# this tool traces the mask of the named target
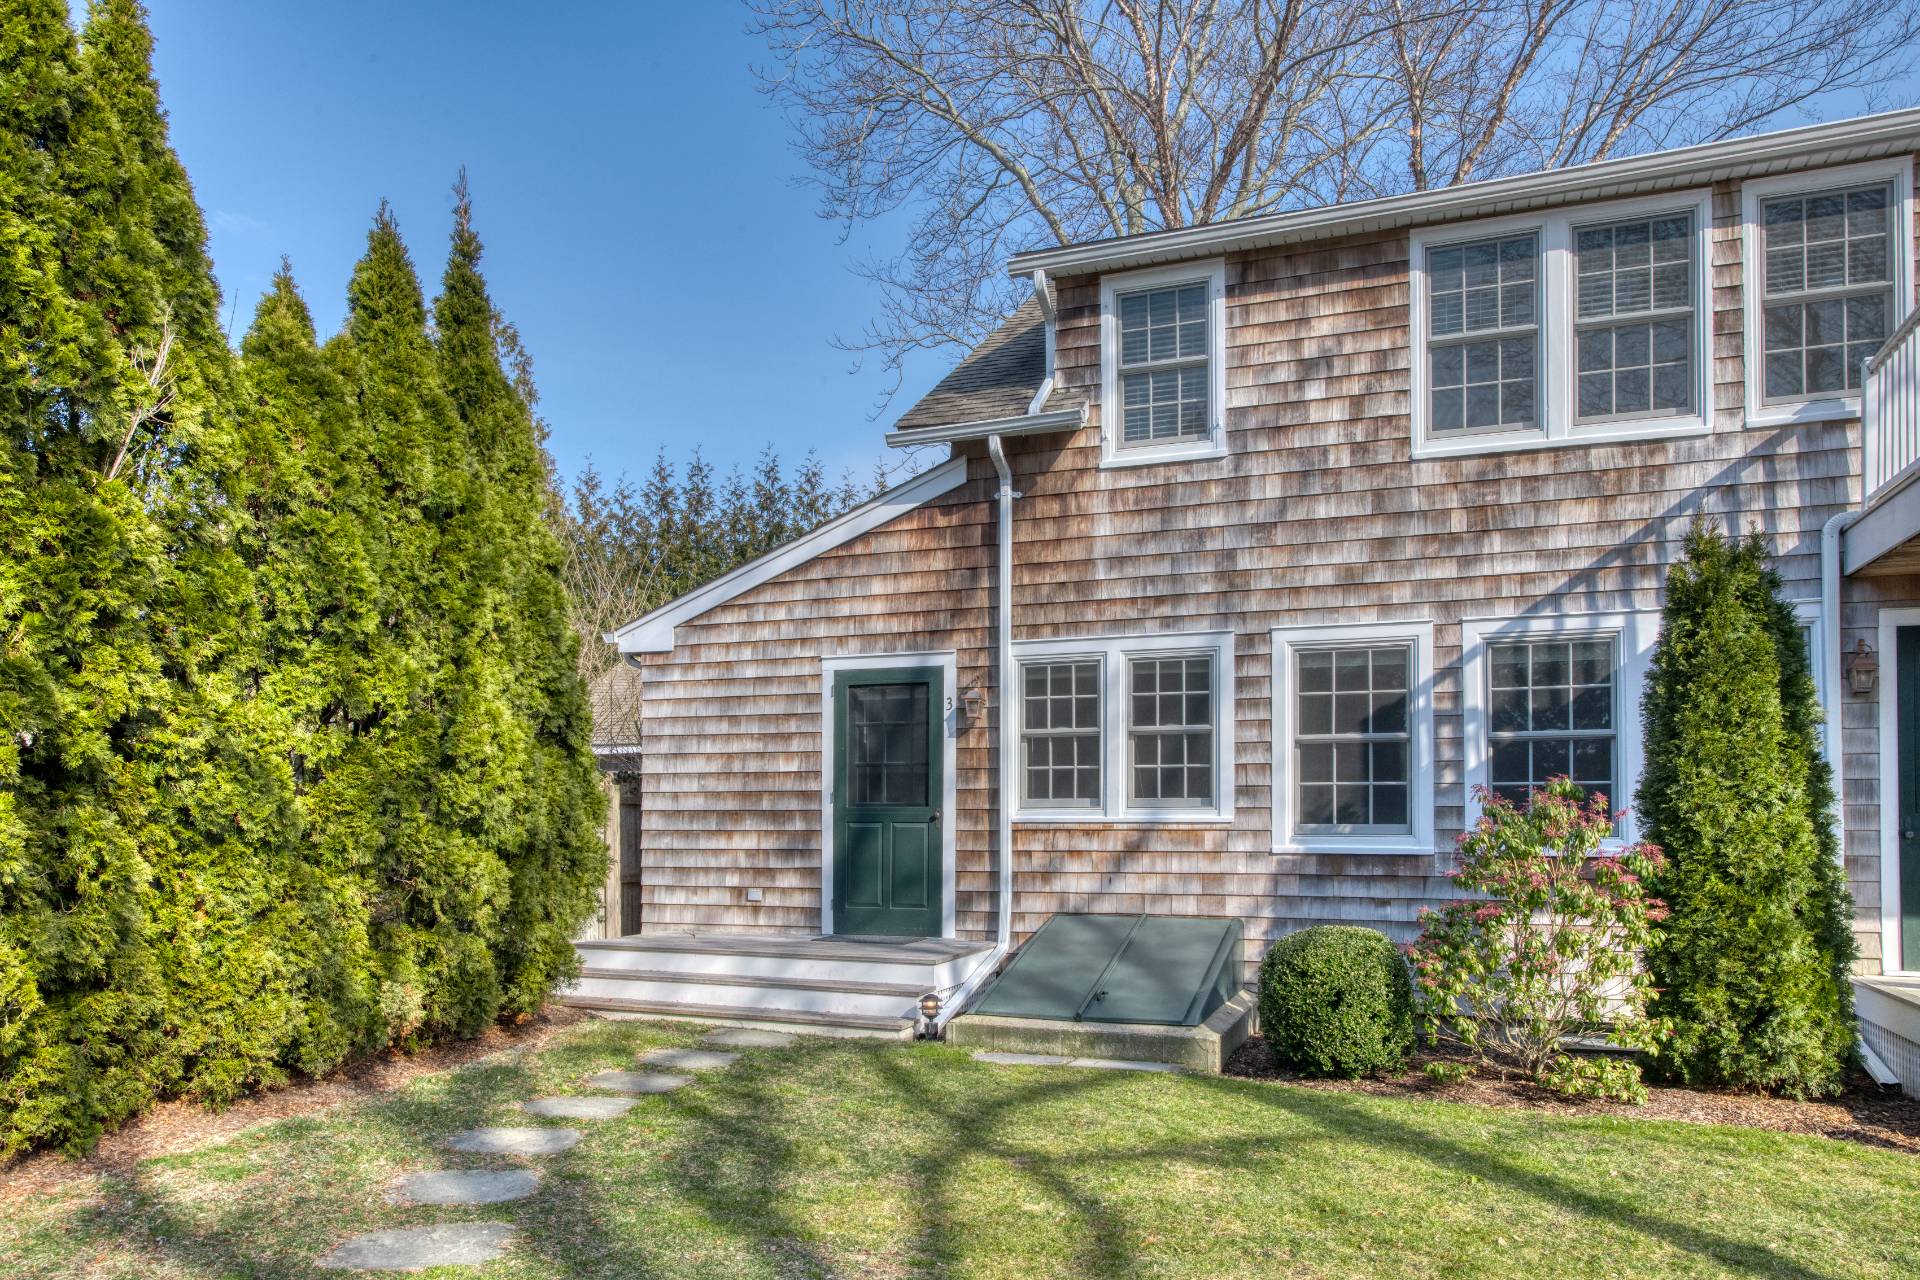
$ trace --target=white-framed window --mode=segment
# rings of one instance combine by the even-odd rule
[[[1224,344],[1225,310],[1224,259],[1109,275],[1101,282],[1102,367],[1101,409],[1103,465],[1120,466],[1224,456]]]
[[[1021,760],[1017,821],[1223,822],[1233,816],[1233,641],[1229,631],[1185,635],[1105,637],[1052,641],[1021,641],[1014,646],[1021,693],[1017,705]]]
[[[1636,839],[1631,804],[1643,764],[1639,715],[1640,699],[1661,622],[1657,610],[1621,613],[1565,614],[1462,620],[1462,695],[1467,827],[1478,820],[1481,808],[1475,792],[1482,785],[1511,800],[1523,800],[1527,790],[1559,775],[1606,794],[1613,811],[1626,811],[1608,848]]]
[[[1021,807],[1098,810],[1103,799],[1101,747],[1103,660],[1098,657],[1032,661],[1019,664],[1021,699]]]
[[[1746,182],[1742,190],[1743,213],[1746,415],[1750,426],[1859,417],[1861,367],[1905,317],[1912,304],[1913,186],[1911,160],[1906,157]]]
[[[1820,599],[1808,599],[1791,602],[1804,650],[1808,659],[1817,697],[1823,712],[1828,705],[1828,637],[1826,631],[1824,611]],[[1830,765],[1838,770],[1837,749],[1837,726],[1830,721],[1824,721],[1821,726],[1821,748]]]
[[[1414,231],[1410,238],[1413,455],[1431,457],[1701,433],[1711,424],[1711,193],[1692,191]]]
[[[1434,781],[1433,736],[1433,625],[1428,621],[1303,625],[1273,630],[1273,799],[1275,852],[1431,852],[1433,848]]]

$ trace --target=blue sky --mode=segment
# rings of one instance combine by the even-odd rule
[[[232,329],[243,331],[283,252],[288,255],[324,335],[339,327],[348,277],[379,199],[391,200],[431,297],[444,261],[453,177],[467,165],[492,292],[533,353],[556,462],[570,476],[591,456],[604,473],[642,473],[660,446],[682,459],[696,446],[721,466],[748,465],[768,442],[792,460],[813,447],[832,472],[850,466],[863,478],[888,451],[879,439],[887,423],[957,357],[931,354],[918,363],[891,412],[870,418],[891,376],[829,344],[834,334],[857,335],[876,307],[877,291],[849,268],[899,227],[843,229],[818,217],[782,117],[759,95],[750,67],[765,56],[738,3],[549,5],[342,0],[303,4],[234,0],[149,0],[158,74],[173,134],[207,217]]]
[[[346,283],[380,198],[391,200],[431,296],[445,257],[452,180],[467,165],[493,294],[533,352],[556,463],[570,477],[590,458],[607,474],[642,474],[659,447],[681,462],[697,447],[720,467],[748,466],[768,443],[791,462],[813,448],[833,475],[849,467],[863,480],[885,458],[882,430],[959,357],[953,352],[920,354],[889,411],[873,416],[892,375],[831,345],[834,335],[857,336],[878,307],[878,289],[851,272],[855,262],[899,249],[905,218],[851,230],[820,220],[782,116],[759,94],[751,68],[767,56],[737,0],[580,4],[431,0],[149,0],[159,75],[176,145],[197,186],[234,332],[244,329],[282,254],[287,254],[324,334],[339,327]],[[1828,119],[1912,101],[1918,73],[1908,72],[1877,95],[1833,94],[1816,115]]]

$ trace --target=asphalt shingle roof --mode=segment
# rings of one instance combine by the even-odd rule
[[[1037,297],[1030,297],[895,424],[897,431],[1019,416],[1025,414],[1045,375],[1044,319]]]

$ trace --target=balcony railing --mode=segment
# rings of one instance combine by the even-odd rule
[[[1864,502],[1870,505],[1881,493],[1904,482],[1920,468],[1920,308],[1912,311],[1880,350],[1866,361],[1863,380],[1862,427]]]

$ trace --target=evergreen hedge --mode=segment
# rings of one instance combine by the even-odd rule
[[[76,39],[64,0],[15,0],[0,15],[0,390],[9,440],[0,454],[0,1155],[45,1143],[79,1147],[164,1094],[223,1100],[294,1071],[320,1073],[359,1053],[477,1031],[497,1016],[531,1011],[575,962],[568,941],[589,913],[604,867],[600,797],[556,543],[543,522],[549,484],[528,390],[502,368],[514,340],[488,299],[463,186],[441,295],[430,313],[393,217],[381,209],[350,287],[346,330],[323,345],[284,267],[235,354],[227,346],[199,208],[166,135],[144,14],[135,0],[95,0]]]
[[[1306,1074],[1352,1078],[1400,1069],[1415,1043],[1411,979],[1404,957],[1383,933],[1357,926],[1316,926],[1287,935],[1274,943],[1263,959],[1259,979],[1261,1034],[1280,1062]]]
[[[1837,1090],[1854,1051],[1851,994],[1846,977],[1855,949],[1847,923],[1852,910],[1839,863],[1831,775],[1819,747],[1820,715],[1801,637],[1759,534],[1735,541],[1697,520],[1668,579],[1663,625],[1642,705],[1647,758],[1636,800],[1645,835],[1668,859],[1653,887],[1670,909],[1647,954],[1657,994],[1650,1011],[1675,1029],[1655,1060],[1657,1067],[1686,1082],[1770,1089],[1798,1096]]]

